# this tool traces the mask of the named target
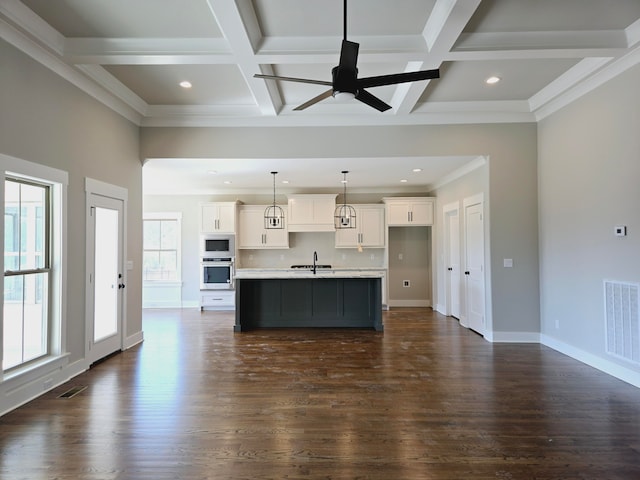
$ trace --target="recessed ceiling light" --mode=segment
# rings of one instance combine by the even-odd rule
[[[401,179],[400,182],[402,183],[406,183],[409,181],[406,179]]]
[[[187,81],[182,81],[178,84],[183,88],[188,89],[192,87],[192,86],[191,82]]]
[[[231,181],[227,180],[223,182],[224,184],[228,185],[232,183]]]
[[[486,83],[490,85],[498,83],[501,79],[500,77],[495,76],[491,76],[485,80],[485,84]]]
[[[288,184],[290,182],[287,180],[282,180],[283,185],[284,184]]]
[[[414,168],[412,171],[415,173],[421,172],[424,169],[420,168]]]
[[[207,173],[211,175],[216,175],[219,173],[215,170],[209,170]]]

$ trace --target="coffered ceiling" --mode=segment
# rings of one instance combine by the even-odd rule
[[[589,89],[589,85],[638,55],[640,47],[640,0],[350,0],[348,4],[348,39],[361,44],[358,58],[359,78],[425,69],[440,69],[440,79],[373,88],[369,91],[393,107],[383,114],[357,101],[341,103],[331,97],[300,112],[292,109],[326,90],[327,86],[253,78],[257,73],[331,81],[331,70],[338,62],[343,29],[343,0],[0,0],[0,30],[2,37],[38,59],[140,126],[277,126],[398,125],[537,121]],[[491,85],[484,82],[493,75],[501,81]],[[182,81],[190,82],[191,88],[180,87]]]

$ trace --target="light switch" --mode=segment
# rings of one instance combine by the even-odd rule
[[[507,258],[503,259],[503,264],[504,268],[512,268],[513,266],[513,259],[510,259]]]
[[[127,260],[126,265],[126,269],[129,271],[133,270],[133,261],[131,260]]]

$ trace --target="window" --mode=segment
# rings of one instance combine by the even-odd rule
[[[16,178],[7,177],[5,181],[4,218],[4,295],[3,318],[3,369],[8,370],[37,359],[50,353],[49,293],[51,289],[50,236],[50,215],[51,186]]]
[[[145,214],[143,237],[143,281],[180,281],[181,272],[180,263],[181,217],[180,213],[168,213]]]

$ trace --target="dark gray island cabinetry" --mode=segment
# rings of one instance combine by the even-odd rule
[[[344,276],[323,272],[323,275],[274,275],[270,276],[260,275],[256,278],[236,277],[236,320],[234,331],[238,332],[259,328],[367,328],[382,331],[382,306],[381,277],[372,275]]]

